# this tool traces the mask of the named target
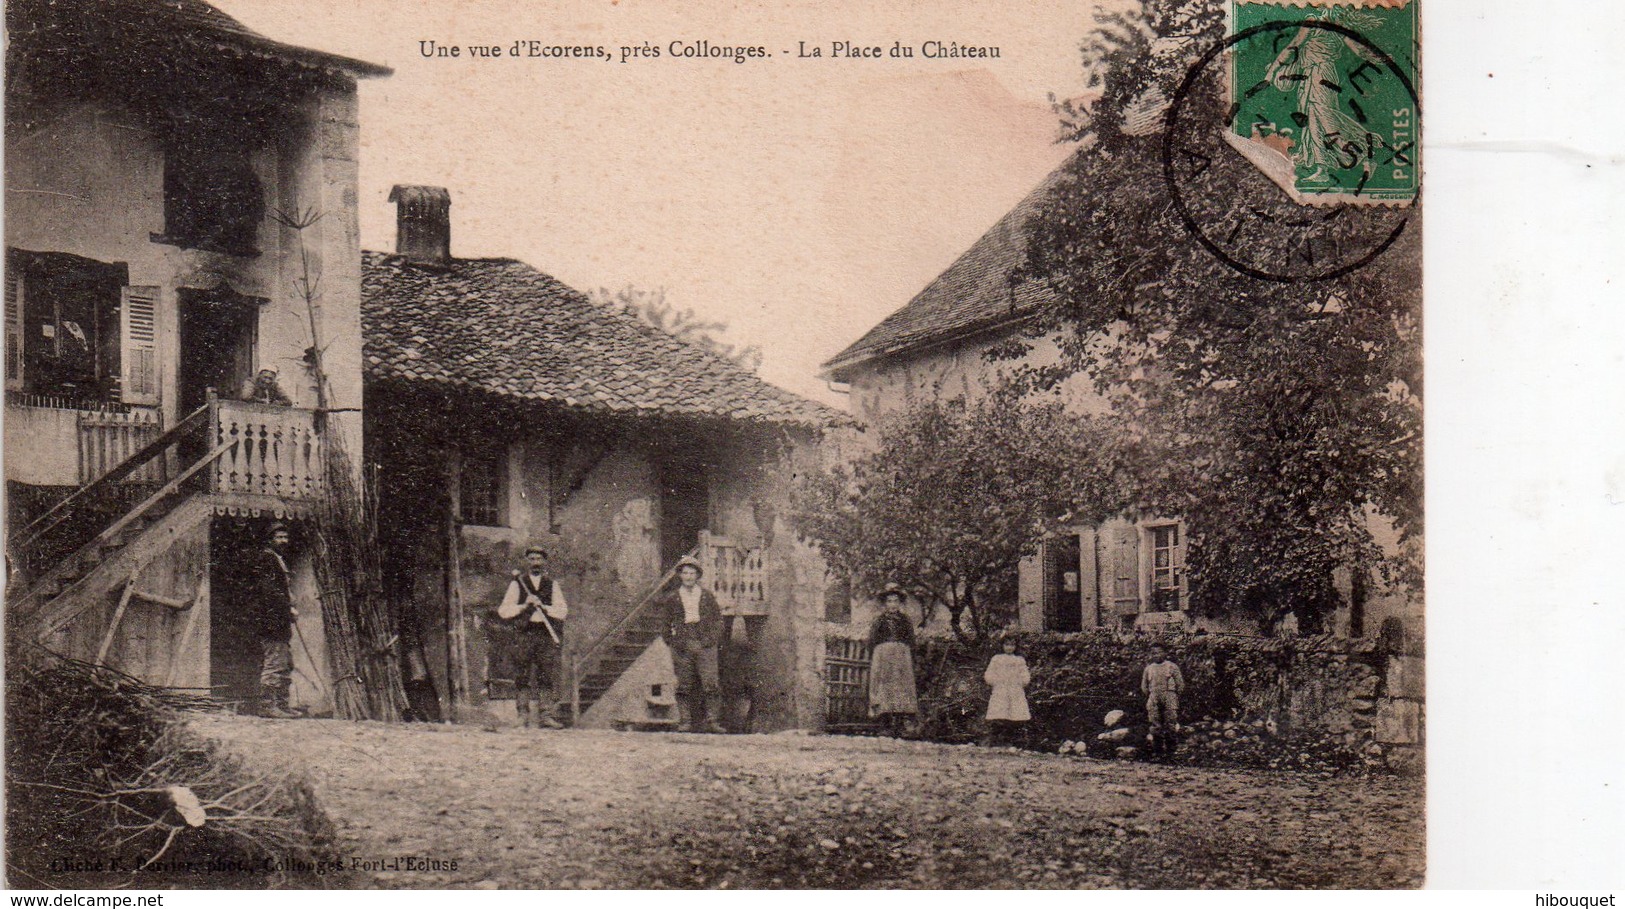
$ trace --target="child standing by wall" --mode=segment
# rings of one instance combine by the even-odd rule
[[[1147,696],[1147,711],[1150,727],[1149,736],[1152,758],[1172,758],[1176,750],[1179,718],[1179,696],[1185,686],[1180,668],[1167,657],[1166,649],[1160,645],[1152,645],[1150,658],[1142,674],[1141,693]]]
[[[1025,687],[1030,681],[1030,671],[1023,657],[1016,654],[1016,641],[1007,638],[1002,645],[1003,652],[993,656],[984,674],[984,681],[992,687],[986,718],[994,741],[1015,741],[1023,724],[1030,720],[1031,716],[1025,694]]]

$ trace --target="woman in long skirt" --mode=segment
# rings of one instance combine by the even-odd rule
[[[907,721],[918,713],[918,705],[913,656],[915,637],[913,622],[903,613],[904,593],[897,585],[887,585],[882,595],[884,609],[872,625],[870,637],[871,657],[869,680],[870,714],[881,719],[889,735],[900,736]]]

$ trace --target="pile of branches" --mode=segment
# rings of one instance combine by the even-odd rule
[[[376,535],[376,496],[370,486],[359,489],[340,429],[326,419],[324,439],[326,494],[320,499],[311,527],[312,561],[321,593],[323,622],[333,676],[335,715],[344,719],[399,721],[408,704],[399,660],[397,626],[383,593],[381,555]]]
[[[206,700],[148,686],[119,672],[47,653],[36,647],[8,652],[6,720],[6,863],[13,886],[45,888],[333,886],[335,830],[304,780],[252,771],[185,726],[181,710],[206,704]]]

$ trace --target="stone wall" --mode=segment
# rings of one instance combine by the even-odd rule
[[[1124,710],[1123,726],[1144,726],[1146,711],[1137,684],[1152,644],[1161,644],[1180,667],[1188,685],[1180,704],[1182,724],[1198,724],[1224,738],[1227,727],[1239,727],[1260,755],[1296,753],[1309,745],[1330,753],[1329,767],[1380,767],[1409,774],[1422,771],[1425,736],[1425,663],[1419,640],[1395,633],[1356,641],[1334,637],[1268,638],[1225,635],[1118,634],[1097,631],[1066,635],[1045,633],[1014,635],[1034,674],[1028,693],[1034,716],[1027,734],[1031,745],[1048,748],[1071,742],[1086,744],[1093,755],[1109,711]],[[971,741],[985,734],[984,712],[989,688],[980,680],[990,652],[978,652],[954,640],[923,641],[918,662],[922,707],[921,734],[946,741]],[[1222,748],[1215,748],[1216,762],[1225,762]]]

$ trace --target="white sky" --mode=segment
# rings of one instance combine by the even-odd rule
[[[274,0],[219,0],[218,6],[267,36],[391,66],[395,76],[362,83],[361,225],[364,248],[393,249],[393,209],[385,201],[392,183],[442,184],[452,190],[454,255],[517,257],[578,288],[666,287],[669,301],[731,324],[727,339],[764,348],[763,378],[838,405],[817,375],[817,366],[909,300],[1064,158],[1046,96],[1081,92],[1077,44],[1092,19],[1093,0],[1047,0],[1023,4],[1021,15],[963,0],[926,3],[715,3],[677,13],[667,4],[573,0],[543,5],[509,0],[445,3],[356,0],[342,4]],[[915,46],[930,39],[1001,47],[998,60],[798,60],[798,41],[830,51],[830,41]],[[450,45],[511,44],[517,39],[607,46],[617,61],[424,58],[418,42],[427,39]],[[715,60],[618,61],[620,45],[700,41],[764,46],[774,57],[740,64]]]

